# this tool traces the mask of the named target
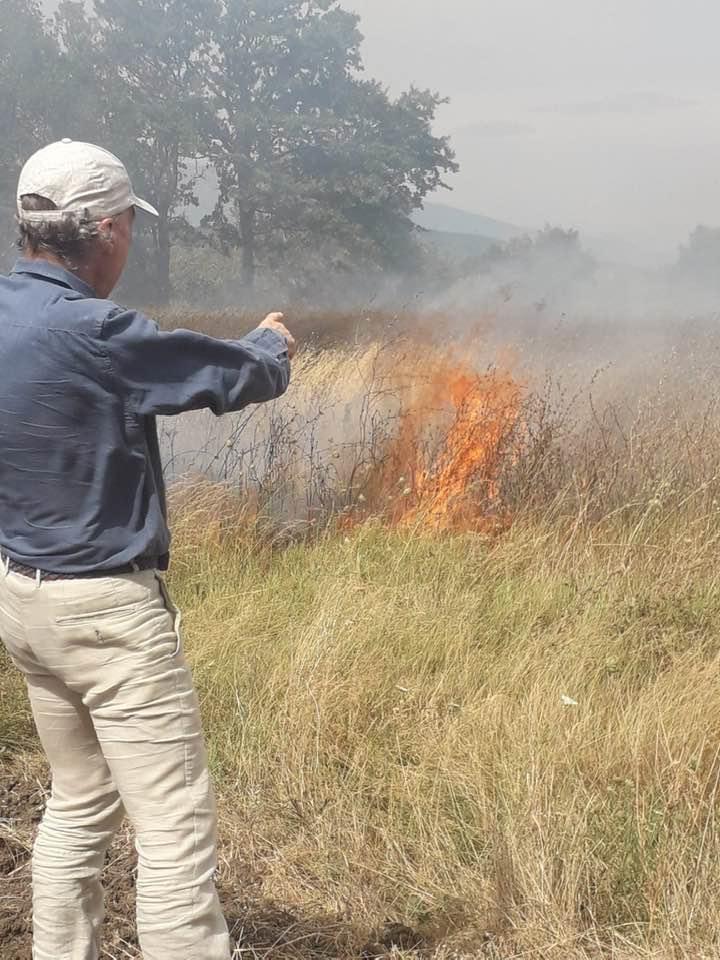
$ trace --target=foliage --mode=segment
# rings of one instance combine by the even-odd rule
[[[171,293],[171,246],[180,236],[185,245],[241,252],[241,280],[247,298],[258,273],[281,284],[288,295],[300,296],[316,290],[319,282],[355,271],[409,272],[422,261],[410,215],[429,193],[443,185],[443,175],[457,169],[448,139],[432,132],[440,96],[413,88],[393,100],[379,83],[363,78],[358,18],[331,0],[99,0],[89,10],[81,0],[63,0],[51,30],[37,1],[6,0],[0,12],[0,78],[8,95],[0,108],[5,136],[0,149],[2,193],[10,196],[20,163],[33,149],[52,138],[67,136],[103,143],[125,160],[137,189],[160,209],[158,224],[145,223],[126,288],[136,299],[165,301]],[[200,229],[188,223],[188,214],[199,201],[198,180],[217,177],[217,202]],[[38,82],[36,62],[43,62],[42,82]]]
[[[701,283],[708,286],[713,290],[720,290],[720,228],[712,228],[705,226],[698,226],[691,234],[686,245],[681,247],[675,269],[675,275],[682,279]]]
[[[529,270],[538,270],[554,264],[562,264],[565,271],[577,275],[587,272],[593,265],[593,259],[582,247],[579,231],[555,226],[547,225],[535,234],[527,234],[513,238],[503,244],[495,244],[480,257],[478,265],[481,270],[492,270],[499,266],[511,265],[518,268]]]
[[[216,51],[212,71],[213,160],[221,183],[218,203],[210,219],[224,245],[242,247],[244,284],[252,286],[259,257],[275,272],[288,270],[288,260],[310,249],[322,259],[324,271],[350,271],[356,264],[384,265],[389,271],[411,267],[416,253],[409,215],[430,191],[442,185],[442,172],[456,169],[447,139],[433,137],[431,127],[440,98],[414,89],[393,102],[378,84],[358,78],[360,37],[356,18],[328,0],[246,3],[239,0],[226,0],[214,33]],[[289,278],[300,295],[317,285],[319,269],[291,269]]]
[[[67,112],[66,99],[73,87],[72,77],[68,77],[68,85],[64,91],[60,79],[65,76],[66,63],[50,32],[49,23],[44,17],[38,0],[3,0],[0,10],[0,129],[0,227],[6,235],[12,236],[17,177],[24,161],[30,153],[58,135]],[[38,64],[42,64],[42,83],[38,83]]]
[[[75,136],[98,140],[123,158],[131,172],[136,191],[152,199],[160,214],[157,222],[140,219],[140,241],[135,248],[130,280],[135,296],[162,302],[169,298],[171,232],[180,209],[196,202],[194,187],[198,171],[196,161],[205,151],[199,132],[205,106],[203,61],[208,55],[210,40],[209,29],[216,13],[214,0],[144,0],[139,11],[137,0],[97,0],[92,16],[86,14],[81,3],[63,3],[57,21],[60,38],[71,59],[83,73],[87,90],[93,91],[93,106],[76,117]]]

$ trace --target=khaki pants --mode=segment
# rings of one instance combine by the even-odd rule
[[[104,900],[100,877],[107,846],[127,813],[135,831],[139,861],[137,887],[137,927],[144,960],[229,960],[229,938],[214,885],[216,815],[195,693],[180,646],[179,619],[160,576],[152,571],[111,578],[35,581],[11,572],[0,566],[0,635],[16,665],[25,675],[36,726],[52,770],[52,791],[34,848],[33,865],[34,960],[98,960]]]

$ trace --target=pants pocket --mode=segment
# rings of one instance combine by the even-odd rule
[[[137,613],[141,606],[139,603],[134,602],[129,604],[107,608],[96,609],[74,614],[57,616],[55,619],[55,623],[60,626],[72,626],[81,625],[85,623],[93,623],[112,618],[125,618],[130,617]]]
[[[182,637],[182,613],[172,600],[165,578],[160,573],[156,573],[156,577],[161,595],[166,608],[172,619],[173,623],[173,630],[176,640],[176,647],[171,657],[176,657],[182,653],[183,646]]]
[[[113,577],[99,577],[95,579],[79,579],[53,582],[48,580],[46,588],[55,611],[55,623],[59,626],[80,627],[115,621],[126,623],[142,611],[155,594],[152,571]]]

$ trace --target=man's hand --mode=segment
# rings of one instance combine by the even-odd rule
[[[260,323],[259,328],[264,328],[271,329],[285,338],[287,345],[288,354],[290,359],[294,357],[297,349],[295,339],[283,323],[284,318],[284,314],[279,312],[274,312],[270,314]]]

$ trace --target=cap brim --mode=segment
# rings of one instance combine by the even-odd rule
[[[144,200],[133,196],[133,206],[137,209],[141,210],[155,217],[159,217],[159,213],[156,208]]]

